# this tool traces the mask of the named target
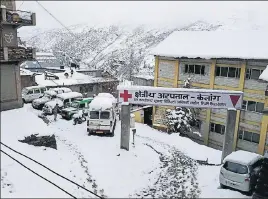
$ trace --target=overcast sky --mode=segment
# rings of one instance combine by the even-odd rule
[[[220,21],[234,17],[247,17],[251,20],[260,19],[265,19],[265,22],[268,23],[268,1],[257,2],[255,1],[247,2],[237,1],[239,2],[228,1],[224,2],[218,1],[211,1],[201,2],[195,1],[191,2],[181,1],[104,1],[41,1],[39,2],[63,23],[67,26],[84,23],[91,24],[96,24],[100,23],[105,24],[119,23],[120,22],[126,24],[152,24],[156,25],[169,24],[183,24],[197,20]],[[22,1],[16,1],[17,9],[35,12],[37,16],[37,27],[43,29],[62,28],[60,24],[54,19],[34,1],[25,1],[22,5]]]

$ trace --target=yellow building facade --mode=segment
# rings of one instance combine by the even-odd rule
[[[249,60],[229,59],[186,59],[155,56],[154,87],[168,87],[173,88],[182,87],[186,78],[191,78],[191,88],[214,89],[240,91],[244,91],[243,105],[242,110],[238,110],[237,115],[233,150],[239,149],[254,152],[261,154],[268,153],[268,115],[264,115],[262,112],[265,107],[268,107],[268,96],[265,96],[265,91],[267,88],[268,83],[257,78],[268,64],[268,60]],[[198,142],[217,149],[221,149],[223,144],[227,111],[223,109],[201,109],[198,118],[201,124],[197,127],[202,136],[202,138],[194,134],[190,136],[192,139]],[[156,128],[165,129],[165,110],[172,107],[153,107],[153,126]]]

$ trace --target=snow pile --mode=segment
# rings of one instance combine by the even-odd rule
[[[89,106],[90,106],[90,110],[102,110],[111,109],[109,108],[113,107],[113,105],[115,101],[111,100],[111,98],[104,97],[98,96],[94,98],[91,102]]]
[[[268,40],[267,38],[268,32],[262,31],[175,31],[155,48],[152,51],[152,55],[171,57],[178,58],[176,57],[199,58],[209,59],[214,58],[229,58],[252,59],[268,59]],[[220,47],[216,49],[215,44]]]
[[[260,76],[259,79],[261,79],[265,81],[268,81],[268,64],[266,68]]]

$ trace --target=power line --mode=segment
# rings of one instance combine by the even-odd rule
[[[75,37],[77,36],[66,26],[59,20],[51,13],[38,1],[36,1],[38,4],[39,5],[50,15],[59,23],[71,34]]]
[[[22,5],[23,5],[25,1],[23,1],[18,8],[18,11]]]
[[[6,155],[10,158],[17,162],[18,163],[22,166],[30,171],[41,178],[50,183],[67,194],[73,198],[75,198],[75,199],[77,198],[65,190],[49,180],[39,174],[32,170],[28,167],[23,164],[19,161],[7,153],[5,152],[1,149],[0,151]]]
[[[51,172],[57,175],[70,182],[83,189],[96,196],[99,198],[104,199],[104,197],[102,197],[89,190],[73,181],[65,177],[49,168],[35,160],[19,152],[14,149],[13,149],[5,144],[1,142],[0,142],[2,145],[16,153],[32,161],[45,168]]]

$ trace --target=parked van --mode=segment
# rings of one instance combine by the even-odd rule
[[[62,109],[61,114],[62,118],[69,120],[72,119],[73,115],[77,113],[82,110],[83,111],[84,111],[86,116],[87,116],[90,103],[92,102],[93,98],[84,98],[81,100],[76,100],[71,103],[67,108]]]
[[[116,124],[116,104],[117,100],[113,97],[114,98],[108,97],[104,97],[96,96],[92,101],[90,104],[89,109],[87,121],[87,129],[88,135],[95,134],[106,134],[114,137],[114,133]]]
[[[224,159],[223,164],[220,171],[219,181],[222,188],[229,187],[236,189],[241,191],[250,193],[256,184],[257,175],[258,171],[260,168],[262,160],[264,157],[258,154],[250,152],[240,150],[238,151],[233,152]]]
[[[66,93],[58,94],[56,98],[48,102],[46,102],[43,108],[43,112],[46,114],[52,114],[52,111],[53,109],[56,105],[58,103],[60,109],[64,108],[68,102],[69,103],[70,103],[76,100],[84,98],[82,97],[84,96],[80,93],[76,92],[68,92],[70,93]]]
[[[26,87],[22,89],[22,99],[24,103],[32,102],[35,99],[41,98],[44,94],[44,92],[48,90],[46,87],[42,86],[32,86],[30,87]]]
[[[47,91],[45,91],[44,96],[40,98],[36,99],[32,101],[32,106],[33,108],[42,110],[43,107],[45,103],[50,101],[55,98],[56,98],[57,94],[66,93],[72,92],[72,90],[68,88],[62,87],[60,88],[52,88]]]

